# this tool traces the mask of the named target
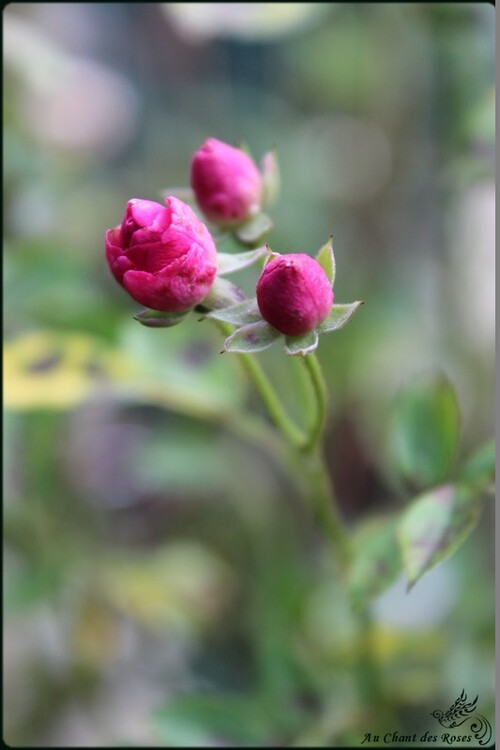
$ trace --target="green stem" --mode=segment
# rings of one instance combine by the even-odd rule
[[[314,504],[314,512],[322,528],[332,543],[341,568],[346,572],[351,558],[350,544],[349,537],[342,520],[334,496],[332,483],[321,451],[317,450],[304,456],[303,461],[309,483]]]
[[[316,411],[307,441],[302,447],[307,469],[307,474],[315,504],[315,514],[324,531],[332,542],[346,586],[352,558],[350,538],[341,518],[335,498],[333,487],[326,463],[321,451],[321,440],[325,425],[328,396],[327,388],[319,362],[315,354],[305,355],[303,360],[310,377],[316,401]],[[371,615],[367,608],[355,615],[358,623],[359,637],[359,655],[356,671],[359,694],[364,705],[368,707],[380,701],[380,680],[376,663],[373,656],[373,625]]]
[[[336,555],[343,578],[346,584],[352,557],[350,538],[341,518],[335,498],[332,484],[321,448],[321,440],[325,425],[328,395],[326,385],[319,362],[314,354],[306,355],[303,360],[310,379],[316,402],[315,416],[307,436],[290,420],[263,370],[251,354],[238,354],[239,359],[245,371],[261,396],[273,421],[297,452],[298,463],[303,469],[303,476],[314,503],[314,512],[323,530],[332,543],[333,550]],[[356,670],[360,697],[364,705],[369,706],[380,699],[379,677],[376,664],[373,658],[372,641],[373,627],[369,611],[365,610],[356,614],[359,628],[359,658]],[[223,334],[227,336],[232,332],[232,327],[219,321],[214,321]]]
[[[310,429],[308,438],[302,447],[305,452],[313,451],[321,439],[325,424],[326,417],[327,397],[327,390],[326,385],[319,362],[315,354],[309,354],[302,358],[310,377],[313,388],[316,401],[316,410],[314,420]]]
[[[342,568],[346,569],[350,559],[350,550],[349,537],[341,518],[335,498],[332,484],[324,458],[321,451],[321,440],[325,426],[328,395],[326,385],[320,364],[315,354],[309,354],[302,358],[310,378],[316,402],[315,414],[306,441],[302,444],[301,449],[304,453],[304,465],[312,488],[315,507],[314,511],[322,527],[332,542]]]
[[[383,702],[380,687],[380,679],[379,670],[373,655],[373,619],[368,607],[356,613],[359,629],[359,654],[357,668],[359,692],[364,703],[368,706],[376,704],[381,711]]]
[[[261,397],[272,419],[276,425],[282,432],[291,444],[298,447],[305,443],[305,437],[301,429],[296,426],[290,419],[286,413],[272,385],[263,370],[251,354],[237,354],[238,358],[242,366]],[[223,334],[227,337],[232,331],[232,327],[225,323],[218,321],[214,321]]]

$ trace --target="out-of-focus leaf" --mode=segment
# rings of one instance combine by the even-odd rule
[[[447,478],[452,467],[458,445],[460,416],[458,402],[453,386],[443,375],[413,383],[401,396],[396,403],[392,417],[390,439],[390,447],[395,465],[403,477],[422,486],[434,485]]]
[[[358,609],[366,606],[375,597],[386,589],[395,579],[402,569],[402,559],[396,536],[397,521],[392,519],[379,526],[367,536],[363,537],[358,546],[350,572],[349,585],[349,591],[353,608]]]
[[[481,507],[476,495],[462,488],[451,485],[444,485],[419,497],[405,511],[400,521],[398,531],[398,539],[408,580],[409,588],[415,584],[423,574],[440,562],[452,555],[468,537],[478,521]]]
[[[480,139],[494,143],[495,135],[495,91],[492,86],[485,93],[474,107],[473,106],[465,120],[464,129],[468,136],[476,139]]]
[[[269,740],[272,726],[272,716],[266,711],[266,707],[249,698],[233,694],[197,694],[173,698],[166,707],[155,712],[154,719],[156,730],[162,742],[173,747],[208,747],[225,745],[229,743],[246,746],[265,746]]]
[[[258,352],[268,348],[281,336],[280,332],[275,329],[263,320],[255,323],[250,324],[238,329],[225,340],[224,347],[224,352],[247,353]]]
[[[496,449],[496,445],[495,440],[491,440],[480,448],[471,456],[462,469],[460,473],[460,480],[480,490],[484,488],[494,481],[495,477]]]
[[[292,337],[288,336],[286,338],[285,350],[287,354],[294,356],[299,355],[304,356],[312,352],[317,348],[318,342],[318,334],[316,330],[314,330],[300,336],[296,336]]]
[[[97,338],[77,333],[65,334],[42,330],[25,334],[4,344],[4,397],[6,407],[17,410],[25,410],[41,408],[58,409],[70,408],[85,398],[98,383],[109,382],[123,382],[138,372],[135,364],[126,355]]]
[[[269,216],[264,213],[259,213],[235,229],[235,234],[238,240],[244,244],[247,244],[251,246],[260,241],[273,227],[273,223]]]
[[[259,248],[241,253],[223,253],[219,252],[217,256],[217,264],[219,276],[238,271],[249,266],[261,258],[268,252],[268,248],[265,245]]]
[[[332,287],[333,287],[335,278],[336,266],[333,250],[333,237],[330,235],[328,242],[319,250],[316,256],[316,259],[326,273]]]

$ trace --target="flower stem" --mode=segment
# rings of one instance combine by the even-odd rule
[[[321,440],[325,427],[328,396],[327,388],[320,364],[315,354],[306,355],[303,360],[310,379],[315,398],[316,408],[312,424],[307,435],[290,420],[265,373],[251,354],[238,354],[239,359],[245,371],[262,398],[272,419],[296,452],[297,468],[301,469],[301,478],[309,499],[312,497],[314,514],[330,542],[338,563],[343,580],[347,584],[352,555],[350,538],[343,522],[336,502],[332,483],[322,450]],[[373,657],[372,644],[373,626],[369,609],[356,613],[359,635],[359,658],[355,669],[360,699],[367,708],[377,701],[381,702],[380,681],[377,666]],[[219,321],[214,321],[222,333],[227,336],[233,331],[231,326]]]
[[[308,354],[303,360],[310,377],[316,401],[316,412],[306,443],[302,446],[315,505],[315,514],[324,531],[333,543],[333,550],[337,558],[346,587],[352,557],[350,538],[341,518],[335,498],[333,486],[321,448],[321,440],[325,425],[328,396],[326,385],[320,364],[315,354]],[[381,703],[380,680],[376,663],[373,657],[373,625],[371,615],[367,608],[355,614],[358,625],[359,649],[358,661],[355,668],[360,699],[365,706],[369,706],[376,702]]]
[[[358,624],[359,646],[358,663],[355,669],[357,673],[357,678],[360,696],[366,706],[376,704],[380,710],[385,710],[383,704],[383,696],[380,685],[380,678],[379,669],[373,654],[373,621],[371,613],[367,607],[357,612],[356,616]]]
[[[237,354],[238,358],[246,373],[260,395],[273,421],[291,444],[297,447],[303,445],[306,439],[302,430],[293,423],[286,413],[273,387],[264,371],[251,354]],[[227,337],[232,331],[232,327],[229,325],[220,321],[214,321],[222,333]]]
[[[318,360],[315,354],[309,354],[302,358],[310,377],[314,392],[316,403],[316,411],[313,423],[310,429],[309,435],[306,441],[302,447],[305,452],[309,452],[313,451],[321,439],[325,424],[327,401],[327,389],[323,374]]]
[[[349,537],[339,513],[335,499],[332,485],[325,461],[319,449],[304,455],[304,466],[310,483],[311,495],[314,505],[313,511],[323,530],[331,541],[340,566],[343,571],[347,570],[351,558],[351,554]]]
[[[290,420],[265,373],[251,354],[238,354],[239,359],[245,371],[262,398],[272,419],[296,452],[297,468],[301,469],[301,482],[313,504],[313,512],[330,542],[346,587],[352,558],[350,537],[344,525],[337,505],[331,480],[322,450],[322,438],[325,426],[328,397],[327,388],[320,364],[315,354],[306,355],[303,360],[311,382],[317,408],[307,435]],[[369,707],[378,701],[382,705],[382,696],[380,692],[380,681],[377,666],[373,657],[372,642],[373,626],[369,610],[365,609],[355,615],[358,624],[359,652],[355,670],[360,698],[363,705]],[[231,326],[219,321],[214,321],[222,333],[227,336],[233,331]]]

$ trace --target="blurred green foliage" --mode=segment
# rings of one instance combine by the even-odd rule
[[[431,383],[413,383],[404,393],[395,406],[391,428],[392,451],[398,468],[405,479],[413,480],[417,485],[424,486],[432,485],[447,478],[457,451],[459,432],[459,408],[455,392],[450,383],[444,378],[435,378]]]
[[[490,718],[493,710],[493,550],[491,493],[494,476],[493,410],[494,378],[494,72],[493,8],[485,4],[283,4],[210,4],[193,20],[186,4],[10,4],[5,11],[4,184],[5,194],[4,347],[4,738],[10,745],[220,745],[357,746],[366,732],[434,730],[430,711],[453,702],[463,688],[479,698],[480,713]],[[276,145],[283,186],[268,241],[275,251],[314,253],[332,232],[337,268],[335,303],[362,298],[366,304],[347,328],[321,339],[319,354],[332,395],[325,456],[358,551],[347,593],[314,522],[296,467],[270,432],[263,408],[230,355],[219,356],[221,337],[193,315],[171,330],[146,329],[132,319],[137,309],[110,276],[103,257],[103,230],[118,223],[130,196],[160,200],[165,185],[187,185],[190,154],[210,135],[233,143],[247,141],[256,160]],[[303,424],[311,398],[301,365],[276,348],[258,355],[292,416]],[[360,701],[359,639],[352,604],[371,610],[375,625],[371,645],[385,701]],[[249,295],[254,291],[257,270],[252,267],[234,277]],[[225,253],[238,251],[231,237],[219,245]],[[439,502],[442,483],[450,487],[445,504]],[[405,585],[426,572],[406,595]]]

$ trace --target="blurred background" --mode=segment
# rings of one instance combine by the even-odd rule
[[[397,481],[388,446],[391,408],[413,379],[443,373],[456,388],[461,414],[458,464],[494,433],[494,7],[487,4],[198,3],[10,3],[4,13],[4,738],[11,746],[357,745],[377,724],[360,710],[356,696],[352,614],[321,536],[289,473],[255,431],[237,420],[240,409],[265,416],[232,357],[219,358],[219,333],[193,318],[168,331],[141,328],[132,318],[138,307],[113,280],[104,259],[104,230],[119,223],[129,197],[160,200],[166,187],[188,185],[190,157],[208,136],[249,146],[256,160],[276,145],[283,191],[272,212],[275,228],[267,239],[274,251],[315,253],[332,232],[337,263],[336,302],[364,299],[365,305],[346,329],[322,339],[319,351],[332,396],[325,448],[345,520],[356,529],[377,515],[400,509],[412,494]],[[493,511],[488,505],[479,526],[456,555],[431,572],[406,595],[403,576],[374,602],[375,652],[392,720],[387,730],[431,731],[429,712],[450,705],[464,688],[489,718],[493,708]],[[259,356],[297,420],[304,418],[306,406],[295,395],[303,374],[298,363],[273,349]],[[252,295],[256,268],[240,273],[236,280]],[[228,239],[221,250],[237,249]]]

